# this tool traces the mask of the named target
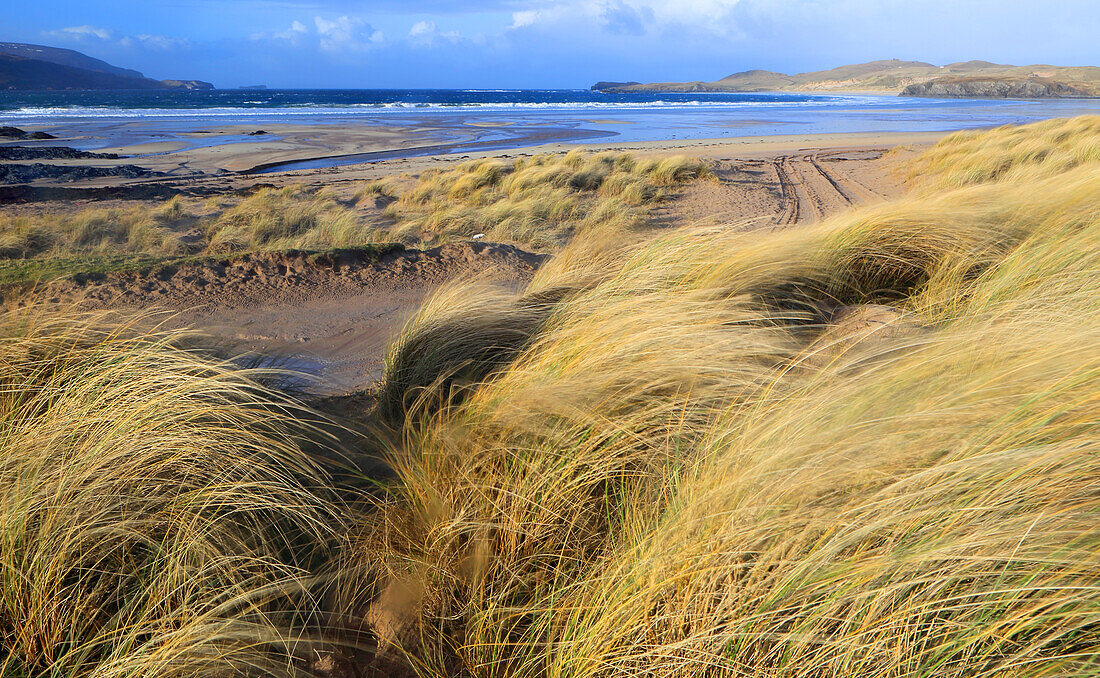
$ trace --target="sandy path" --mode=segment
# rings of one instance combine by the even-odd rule
[[[885,148],[854,151],[815,150],[797,155],[784,154],[764,159],[724,159],[713,162],[714,181],[694,182],[654,209],[653,218],[658,224],[669,227],[688,225],[720,225],[744,228],[814,222],[857,207],[901,196],[906,190],[901,181],[893,175],[893,162],[884,156]]]

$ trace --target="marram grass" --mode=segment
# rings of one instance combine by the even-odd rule
[[[0,320],[0,676],[181,676],[294,675],[316,637],[318,609],[311,569],[340,534],[342,519],[328,493],[322,472],[300,449],[301,417],[288,402],[259,388],[238,370],[184,351],[175,335],[147,332],[76,312],[23,310]]]
[[[403,402],[414,408],[390,454],[398,477],[363,533],[357,564],[378,593],[369,615],[381,642],[423,676],[1021,676],[1100,675],[1100,290],[1100,163],[1076,163],[1057,173],[1021,173],[836,217],[820,224],[769,233],[671,232],[614,255],[604,273],[572,276],[567,265],[540,276],[526,294],[569,287],[533,322],[520,301],[497,300],[491,312],[468,313],[463,304],[429,303],[395,348],[385,386],[412,368],[441,327],[460,352],[452,363],[437,356]],[[1050,138],[1053,122],[1017,133]],[[1071,120],[1062,124],[1075,135],[1088,125]],[[475,298],[452,288],[448,299]]]
[[[574,237],[587,232],[598,231],[625,238],[645,224],[648,206],[661,199],[672,187],[710,174],[701,161],[678,156],[660,159],[639,160],[630,155],[613,153],[589,154],[573,151],[563,155],[543,155],[521,158],[511,163],[488,159],[469,161],[452,170],[426,172],[386,210],[397,221],[393,234],[430,243],[482,235],[489,239],[542,250],[557,250]],[[383,191],[382,187],[371,185],[364,190],[368,193]]]
[[[905,199],[796,228],[752,233],[680,228],[628,243],[619,229],[575,229],[572,240],[520,294],[457,283],[428,302],[395,343],[379,393],[377,445],[395,471],[359,510],[336,502],[325,475],[302,450],[300,430],[314,416],[250,382],[248,374],[183,350],[175,337],[35,309],[8,316],[0,334],[0,642],[3,676],[291,675],[305,671],[332,619],[365,629],[379,656],[358,668],[386,675],[509,677],[701,676],[924,677],[1100,675],[1100,164],[1076,146],[1092,143],[1089,118],[964,136],[975,149],[998,145],[1005,134],[1027,151],[1002,172],[949,139],[923,156],[925,185]],[[591,210],[605,186],[637,171],[630,159],[599,160],[572,155],[519,168],[479,164],[423,184],[419,205],[460,204],[480,215],[506,191],[561,182]],[[678,181],[654,167],[646,182]],[[381,184],[360,198],[386,194]]]

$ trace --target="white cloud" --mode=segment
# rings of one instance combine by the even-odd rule
[[[279,40],[283,40],[295,42],[310,31],[302,22],[295,20],[287,30],[277,32],[269,36]],[[253,36],[253,39],[262,39],[267,36],[262,32]]]
[[[505,30],[533,27],[557,30],[563,26],[584,27],[598,27],[609,33],[628,35],[641,35],[648,32],[650,28],[661,28],[689,26],[708,33],[725,34],[734,22],[733,17],[739,6],[769,4],[748,0],[566,0],[565,2],[551,3],[512,13],[512,22]],[[817,0],[793,0],[797,2],[814,2]]]
[[[514,29],[533,25],[541,19],[541,12],[534,10],[526,10],[512,13],[512,24],[508,27]]]
[[[330,20],[317,16],[314,21],[322,49],[333,51],[352,49],[365,49],[373,45],[381,43],[384,39],[383,33],[376,30],[364,20],[358,17],[342,16],[334,20]]]
[[[609,32],[630,35],[641,35],[645,33],[646,25],[654,20],[654,12],[649,6],[636,7],[628,4],[622,0],[612,0],[604,4],[601,15],[604,26]]]
[[[436,29],[436,26],[434,22],[426,21],[420,21],[412,26],[409,32],[409,37],[417,38],[435,33]]]
[[[91,39],[96,39],[104,41],[109,41],[113,39],[113,34],[110,30],[88,25],[83,25],[63,28],[59,30],[46,32],[47,36],[80,41]]]
[[[153,49],[168,50],[187,45],[187,40],[160,35],[143,34],[136,36],[136,40],[142,45]]]
[[[166,50],[186,46],[189,42],[184,39],[152,34],[128,35],[120,35],[108,29],[87,25],[62,28],[58,30],[44,32],[43,35],[60,41],[77,42],[85,42],[94,41],[114,44],[126,48],[137,46],[151,49]]]
[[[381,31],[376,30],[362,18],[345,15],[332,19],[320,16],[315,16],[311,26],[295,19],[287,30],[270,33],[263,32],[255,33],[250,38],[255,41],[272,40],[288,42],[296,46],[312,44],[326,51],[361,51],[384,42],[384,36]]]
[[[422,46],[432,46],[443,40],[453,43],[457,43],[461,36],[457,31],[440,32],[433,21],[419,21],[412,26],[409,32],[408,36],[412,44]]]

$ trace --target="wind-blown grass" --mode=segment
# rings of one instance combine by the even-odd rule
[[[223,212],[203,227],[210,252],[276,249],[330,249],[378,242],[383,234],[375,224],[363,220],[346,207],[333,195],[323,190],[307,190],[300,186],[293,186],[281,189],[265,188]]]
[[[4,317],[0,332],[0,676],[101,676],[294,675],[318,626],[312,567],[340,532],[342,525],[318,468],[301,450],[295,433],[304,431],[289,403],[255,386],[238,371],[176,348],[176,336],[116,329],[103,318],[28,310]]]
[[[250,196],[198,207],[177,196],[153,208],[94,208],[74,213],[47,213],[35,216],[0,216],[0,285],[24,283],[82,273],[107,273],[190,257],[223,256],[252,252],[299,250],[318,252],[378,245],[389,242],[388,232],[375,221],[363,217],[328,190],[292,186],[281,189],[263,188]]]
[[[154,210],[136,208],[124,209],[110,208],[106,209],[94,208],[70,215],[48,214],[33,217],[9,216],[0,217],[0,259],[19,259],[79,253],[92,255],[99,254],[137,253],[162,256],[184,253],[188,249],[171,230],[171,226],[185,218],[179,198],[173,198]]]
[[[1100,162],[1100,116],[1083,116],[1070,119],[1053,119],[1025,126],[1005,126],[989,131],[965,131],[952,134],[911,163],[908,176],[921,187],[932,190],[984,183],[990,181],[1049,177],[1085,164]]]
[[[303,667],[323,608],[312,594],[317,571],[331,574],[333,601],[323,618],[365,627],[380,646],[375,668],[424,676],[1043,676],[1100,674],[1100,162],[1082,161],[1057,171],[1026,162],[1011,172],[786,230],[745,232],[681,229],[612,248],[599,230],[582,230],[523,292],[511,295],[464,283],[449,286],[422,308],[392,349],[379,395],[377,444],[392,462],[393,472],[360,514],[336,503],[295,435],[310,416],[236,372],[181,349],[174,337],[103,328],[101,321],[25,311],[4,320],[0,343],[0,622],[1,674],[79,676],[292,674]],[[478,166],[432,185],[425,206],[445,187],[463,201],[496,195],[526,170]],[[567,172],[587,201],[616,177],[616,162],[590,165],[532,164],[539,173]],[[1074,139],[1049,140],[1051,124],[1019,132],[1072,148]],[[333,540],[351,522],[355,541],[336,553]],[[1088,144],[1082,122],[1063,123]]]
[[[525,295],[569,287],[533,318],[520,299],[498,301],[487,311],[469,313],[461,289],[427,306],[394,349],[384,386],[384,413],[405,412],[399,443],[390,452],[398,476],[362,537],[358,562],[377,597],[368,616],[381,642],[423,675],[529,676],[686,675],[821,676],[1032,676],[1093,674],[1100,668],[1100,535],[1097,531],[1100,407],[1100,165],[1085,163],[1043,179],[1031,173],[909,199],[789,230],[765,233],[672,232],[616,255],[602,275],[571,276],[567,266],[537,278]],[[876,312],[884,324],[861,322],[860,310]]]
[[[424,173],[415,187],[404,193],[386,211],[398,221],[395,234],[432,243],[454,238],[482,235],[493,241],[509,242],[540,249],[558,249],[575,235],[596,229],[623,235],[645,223],[646,206],[660,200],[668,188],[709,174],[702,162],[682,157],[639,160],[628,154],[605,153],[592,155],[574,151],[563,155],[544,155],[518,159],[511,164],[490,159],[471,161],[449,171]]]

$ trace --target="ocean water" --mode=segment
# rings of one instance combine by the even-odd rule
[[[229,141],[196,138],[196,133],[227,125],[328,124],[374,125],[424,131],[423,143],[378,154],[313,161],[300,167],[317,167],[434,152],[456,152],[517,147],[550,141],[604,141],[626,143],[659,140],[856,132],[928,132],[1024,123],[1049,118],[1100,112],[1100,100],[1008,100],[940,99],[807,93],[648,93],[606,94],[585,90],[216,90],[212,91],[34,92],[0,91],[0,124],[36,126],[78,140],[69,144],[90,150],[151,141],[182,140],[192,146]],[[259,139],[233,138],[239,144]]]

